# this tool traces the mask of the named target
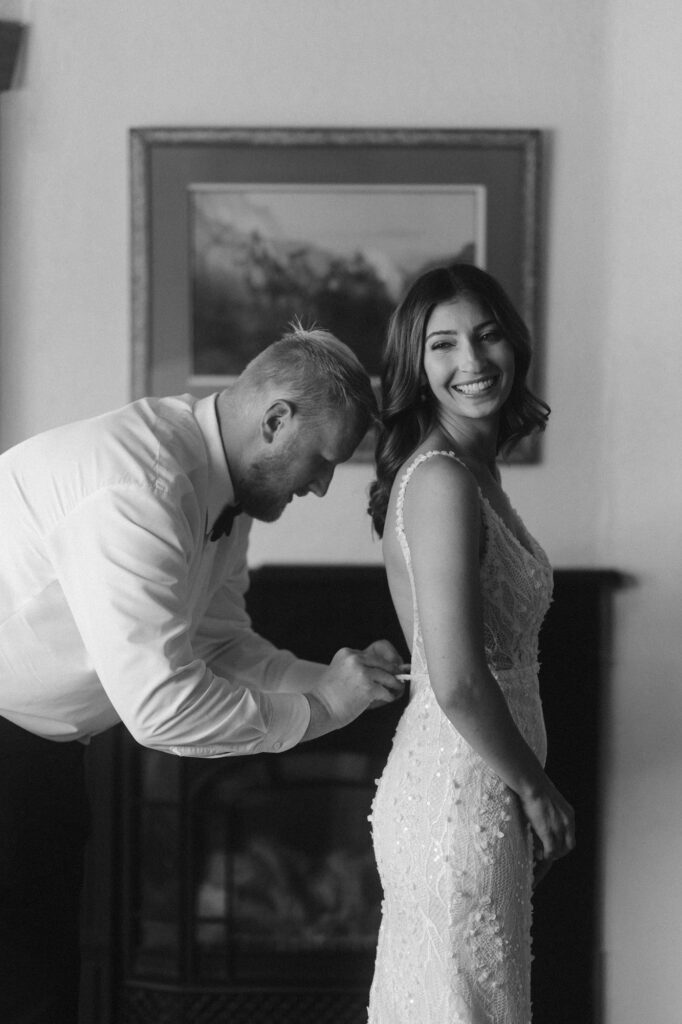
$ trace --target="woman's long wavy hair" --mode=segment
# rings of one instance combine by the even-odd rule
[[[369,513],[376,533],[382,537],[390,491],[397,471],[435,425],[435,411],[423,372],[423,355],[426,326],[434,307],[464,295],[472,297],[488,308],[514,351],[515,367],[512,389],[500,415],[497,446],[498,454],[507,453],[524,437],[536,430],[544,430],[550,411],[549,406],[531,393],[526,384],[532,351],[529,330],[503,289],[493,277],[473,265],[455,263],[429,270],[416,279],[391,317],[383,359],[381,387],[381,414],[375,452],[376,478],[370,489]]]

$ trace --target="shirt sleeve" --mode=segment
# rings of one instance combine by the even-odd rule
[[[246,556],[248,528],[242,521],[239,525],[239,535],[230,539],[232,559],[221,586],[216,590],[198,628],[194,641],[194,648],[216,673],[229,676],[247,687],[273,693],[313,692],[326,666],[296,657],[292,652],[278,648],[254,631],[245,605],[245,595],[250,583]]]
[[[300,741],[309,723],[310,708],[302,694],[270,693],[245,687],[244,682],[216,674],[193,649],[188,594],[190,555],[196,543],[187,520],[176,507],[142,485],[132,484],[102,488],[64,516],[45,539],[57,576],[96,673],[119,717],[137,741],[145,746],[187,756],[208,757],[286,750]]]

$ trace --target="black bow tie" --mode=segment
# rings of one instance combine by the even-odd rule
[[[223,536],[229,536],[232,528],[235,517],[239,515],[242,511],[242,507],[239,505],[234,506],[226,505],[217,518],[210,532],[209,536],[211,541],[216,541]]]

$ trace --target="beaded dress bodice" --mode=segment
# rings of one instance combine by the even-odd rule
[[[379,783],[370,818],[378,867],[384,890],[381,925],[369,1011],[369,1024],[530,1024],[530,950],[532,841],[516,797],[466,742],[439,708],[429,681],[408,543],[402,522],[406,488],[422,461],[437,456],[459,459],[449,451],[430,451],[415,458],[403,474],[398,491],[396,529],[412,587],[413,631],[410,702],[399,723],[387,765]],[[538,632],[552,596],[552,572],[545,554],[517,519],[520,541],[481,494],[484,547],[480,570],[486,656],[491,671],[502,691],[519,730],[543,764],[546,753],[546,739],[538,686]]]

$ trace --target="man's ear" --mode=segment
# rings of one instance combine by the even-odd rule
[[[292,403],[287,400],[282,399],[278,399],[269,406],[265,413],[261,422],[261,429],[262,435],[266,443],[272,443],[280,432],[285,429],[290,425],[294,415],[294,408]]]

